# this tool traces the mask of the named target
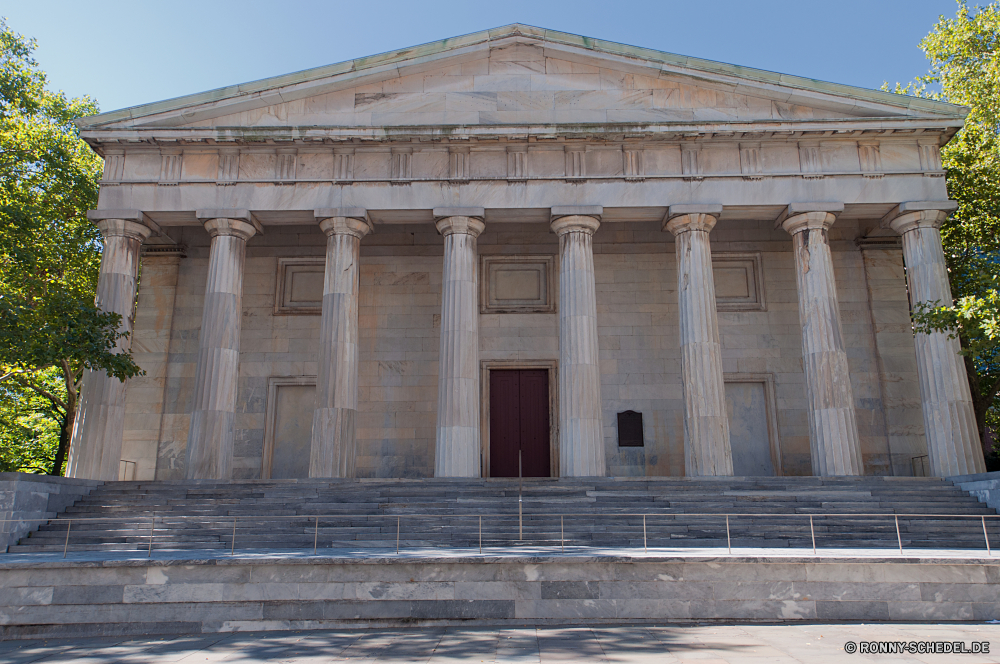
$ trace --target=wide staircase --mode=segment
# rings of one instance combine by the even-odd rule
[[[836,478],[724,478],[551,479],[391,480],[195,481],[110,482],[100,487],[9,549],[13,553],[70,551],[212,549],[217,550],[334,548],[360,550],[407,548],[440,549],[519,546],[628,548],[699,547],[776,547],[823,548],[932,548],[985,549],[984,522],[992,546],[1000,546],[1000,521],[995,512],[949,482],[935,478],[845,477]]]

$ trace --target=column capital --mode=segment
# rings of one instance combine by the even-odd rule
[[[890,228],[901,235],[918,228],[931,228],[938,229],[947,218],[949,213],[958,208],[958,202],[950,200],[940,201],[904,202],[896,206],[883,217],[880,224],[882,228]]]
[[[662,230],[671,232],[674,236],[687,231],[698,231],[711,232],[723,210],[723,205],[675,205],[668,208],[667,218],[663,225]]]
[[[371,226],[371,223],[366,208],[347,207],[342,208],[322,208],[314,210],[314,216],[319,221],[326,219],[338,217],[348,218],[362,220]]]
[[[221,236],[236,236],[248,241],[255,234],[263,234],[263,227],[254,215],[248,209],[204,209],[196,211],[196,216],[203,224],[212,237]]]
[[[357,218],[337,216],[322,219],[319,224],[321,230],[329,237],[335,235],[349,235],[361,239],[371,231],[370,225],[365,221]]]
[[[550,230],[558,236],[573,232],[581,232],[591,236],[597,231],[600,226],[600,221],[596,216],[575,215],[559,216],[550,222]]]
[[[577,216],[591,217],[595,219],[599,222],[603,214],[603,206],[555,206],[550,209],[550,220],[554,221],[562,217]]]
[[[143,240],[153,234],[159,235],[163,233],[159,226],[140,210],[136,209],[104,209],[100,210],[87,210],[87,218],[97,226],[102,229],[102,233],[106,236],[111,235],[123,235],[125,232],[104,232],[100,222],[113,220],[144,226],[149,230],[142,236]],[[143,234],[142,230],[136,230],[129,233]]]
[[[432,209],[432,213],[435,220],[453,217],[467,217],[475,219],[484,220],[485,216],[485,209],[481,207],[440,207]]]
[[[340,234],[353,236],[360,239],[374,230],[366,210],[362,208],[327,208],[323,209],[317,209],[313,212],[319,223],[321,230],[328,236]]]
[[[137,240],[141,243],[145,241],[153,232],[151,228],[143,224],[125,219],[108,218],[99,220],[95,224],[105,239],[112,237],[124,237]]]
[[[479,236],[485,228],[485,224],[481,219],[470,216],[457,215],[455,216],[448,216],[438,219],[435,224],[436,228],[441,235],[446,236],[454,234],[462,234],[469,235],[475,238]]]
[[[245,240],[249,240],[256,232],[256,228],[251,224],[237,219],[225,218],[212,218],[203,222],[205,228],[211,237],[226,236],[233,236]]]
[[[793,235],[804,230],[819,229],[828,230],[836,220],[836,214],[844,210],[844,203],[818,202],[807,202],[805,203],[790,203],[782,212],[776,220],[775,228],[780,228]]]

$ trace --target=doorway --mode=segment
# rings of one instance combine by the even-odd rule
[[[734,476],[753,477],[782,475],[780,449],[777,443],[777,434],[774,401],[773,378],[767,374],[725,374],[725,395],[730,431],[730,439]]]
[[[264,443],[261,474],[261,479],[304,479],[309,477],[312,423],[316,397],[316,377],[271,377],[268,381]]]
[[[549,371],[545,369],[490,369],[489,377],[489,476],[494,477],[519,477],[519,463],[521,477],[551,477],[550,437]]]

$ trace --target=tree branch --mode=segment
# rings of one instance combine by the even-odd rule
[[[31,389],[40,395],[50,400],[55,405],[60,408],[65,412],[67,409],[67,405],[64,401],[27,378],[23,377],[20,380],[25,386]]]
[[[29,369],[15,369],[17,370],[12,370],[0,376],[0,383],[10,377],[28,373]],[[44,365],[31,370],[38,371],[43,371],[52,365]]]
[[[70,402],[75,402],[78,395],[79,385],[78,380],[68,361],[65,358],[60,360],[63,371],[64,377],[67,387],[67,391]],[[83,372],[81,372],[80,379],[81,381]]]

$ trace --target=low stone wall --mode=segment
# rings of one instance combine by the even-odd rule
[[[1000,559],[834,558],[725,557],[713,558],[597,557],[593,556],[408,558],[276,558],[262,554],[257,557],[115,561],[0,561],[0,634],[4,638],[52,636],[317,629],[341,626],[379,626],[428,623],[549,624],[590,622],[739,621],[980,621],[1000,618]]]
[[[21,473],[0,473],[0,545],[5,552],[8,547],[49,519],[73,504],[104,482]]]
[[[946,478],[991,508],[1000,512],[1000,471],[986,473],[951,477]]]

